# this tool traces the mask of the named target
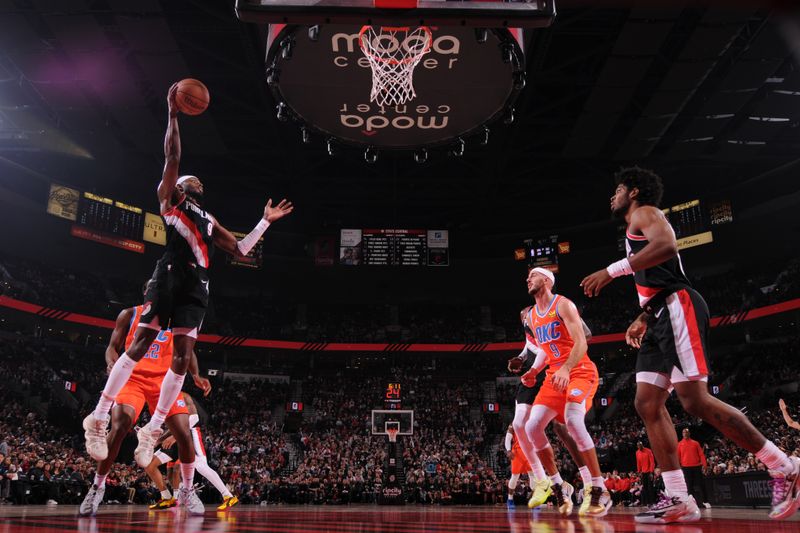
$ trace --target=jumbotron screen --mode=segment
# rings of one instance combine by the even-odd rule
[[[144,215],[142,209],[117,201],[90,193],[85,191],[80,199],[76,223],[80,225],[119,237],[141,241],[143,232]]]
[[[395,266],[449,266],[449,235],[447,230],[399,229],[342,229],[340,237],[340,246],[339,261],[340,265]]]

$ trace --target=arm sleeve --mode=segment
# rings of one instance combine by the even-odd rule
[[[528,361],[532,356],[536,357],[538,349],[535,344],[526,338],[526,343],[523,349],[517,357],[524,362]]]
[[[513,438],[511,433],[507,431],[505,439],[505,448],[507,452],[512,450],[512,442]]]
[[[536,347],[536,357],[533,363],[532,368],[536,370],[536,371],[540,371],[545,366],[546,360],[546,353],[540,348]]]

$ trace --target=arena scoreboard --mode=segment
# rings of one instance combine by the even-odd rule
[[[76,219],[71,231],[73,236],[97,242],[140,253],[144,252],[143,236],[144,224],[144,213],[142,209],[122,202],[88,192],[84,192],[81,196],[79,201]]]
[[[559,249],[558,235],[550,235],[550,236],[534,239],[529,239],[525,241],[524,256],[518,253],[516,255],[517,259],[526,259],[529,268],[542,267],[557,273],[559,271],[558,262]],[[564,254],[569,252],[569,247],[568,243],[560,243],[566,245]]]
[[[447,230],[397,229],[341,229],[339,261],[342,265],[395,266],[449,266],[449,234]]]
[[[684,249],[706,244],[713,242],[713,236],[712,227],[734,221],[730,200],[719,200],[712,202],[707,206],[697,198],[663,210],[675,232],[679,249]]]

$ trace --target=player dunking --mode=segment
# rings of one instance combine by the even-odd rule
[[[171,330],[160,331],[143,358],[136,366],[128,381],[117,396],[112,412],[112,427],[108,437],[109,452],[104,460],[98,462],[94,481],[79,509],[81,515],[95,514],[104,496],[106,479],[119,451],[121,444],[140,414],[146,402],[152,412],[156,407],[162,381],[171,364],[173,351],[173,338]],[[122,310],[118,316],[106,352],[106,361],[109,371],[123,352],[133,343],[137,323],[143,311],[143,306]],[[191,448],[192,438],[188,430],[189,412],[183,398],[178,398],[173,403],[167,415],[166,423],[175,433],[175,438],[182,447],[184,458],[192,459],[184,453]],[[207,379],[200,377],[195,355],[192,354],[191,372],[197,385],[207,393],[211,391],[211,384]],[[187,495],[186,504],[190,512],[200,514],[204,511],[200,500]]]
[[[518,387],[516,398],[515,414],[512,424],[520,450],[531,466],[533,477],[531,481],[532,495],[528,503],[529,508],[534,508],[544,504],[553,492],[553,483],[544,470],[531,442],[527,437],[525,426],[528,420],[536,394],[534,387],[526,385],[521,381]],[[525,364],[536,365],[542,364],[546,353],[536,346],[534,334],[529,322],[531,307],[529,306],[520,311],[520,318],[526,338],[526,345],[520,354],[508,360],[508,370],[513,373],[521,372]],[[564,424],[553,420],[553,430],[567,450],[578,468],[584,487],[591,486],[591,473],[583,460],[575,442]],[[575,489],[567,482],[563,482],[561,493],[556,495],[557,504],[560,514],[569,515],[572,509],[572,495]],[[582,326],[587,340],[591,338],[591,331],[581,319]],[[580,514],[585,514],[591,499],[585,497]]]
[[[525,385],[532,386],[541,370],[547,368],[545,380],[537,394],[526,425],[526,432],[544,468],[551,480],[562,515],[571,512],[571,492],[565,493],[571,486],[564,483],[557,469],[554,453],[545,433],[545,428],[554,418],[565,424],[576,445],[577,450],[591,474],[591,485],[585,486],[584,491],[589,503],[583,514],[598,517],[606,515],[611,505],[611,495],[605,488],[593,441],[585,426],[585,415],[590,408],[599,380],[597,368],[588,356],[586,336],[577,309],[571,301],[551,291],[556,278],[553,273],[543,268],[533,268],[527,276],[528,291],[536,303],[529,311],[528,319],[536,347],[541,355],[521,378]]]
[[[246,256],[270,224],[292,212],[292,204],[283,199],[276,207],[268,200],[263,217],[249,234],[239,241],[203,208],[203,185],[197,177],[178,175],[181,151],[176,102],[177,83],[170,88],[168,95],[169,117],[164,146],[166,160],[161,181],[157,190],[161,213],[168,229],[168,240],[165,252],[157,264],[146,294],[144,307],[133,342],[115,363],[96,408],[83,422],[87,451],[96,461],[107,458],[106,431],[110,406],[128,380],[137,362],[143,357],[161,329],[172,328],[175,349],[171,366],[163,380],[159,399],[150,422],[138,432],[139,443],[135,452],[136,462],[144,468],[151,462],[154,444],[162,433],[161,427],[172,405],[180,392],[199,330],[202,324],[208,302],[209,288],[208,270],[214,246],[234,256]],[[194,471],[194,449],[190,445],[181,467],[184,484],[192,490]]]
[[[581,284],[587,296],[594,297],[615,278],[633,274],[643,313],[635,319],[626,332],[626,343],[639,349],[636,367],[637,388],[635,406],[645,425],[657,462],[660,466],[668,495],[645,512],[636,516],[637,522],[662,523],[699,520],[700,513],[696,503],[689,494],[677,454],[677,436],[665,403],[673,387],[686,412],[707,422],[736,444],[756,455],[770,470],[773,494],[770,518],[785,519],[795,512],[800,502],[800,459],[788,456],[760,433],[742,412],[714,397],[706,390],[709,371],[707,356],[707,339],[709,327],[709,310],[701,295],[692,289],[683,269],[674,232],[659,206],[663,192],[662,179],[651,171],[632,166],[621,170],[616,174],[617,186],[611,201],[612,214],[626,221],[626,257],[584,278]]]

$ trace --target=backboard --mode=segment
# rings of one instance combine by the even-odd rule
[[[371,423],[371,433],[374,435],[387,435],[387,428],[399,428],[398,435],[413,435],[414,414],[413,410],[372,410]]]
[[[514,27],[523,28],[550,26],[555,16],[555,0],[482,1],[408,0],[236,0],[236,15],[245,22],[314,25],[318,24],[395,25],[432,25],[492,28]]]
[[[461,26],[431,26],[432,40],[430,49],[415,68],[414,77],[415,98],[404,105],[383,106],[371,101],[370,93],[373,86],[370,62],[359,45],[360,24],[324,24],[317,26],[275,24],[269,26],[267,53],[267,82],[275,100],[278,119],[292,122],[303,129],[303,141],[320,139],[365,148],[365,158],[369,150],[414,150],[437,146],[463,153],[465,141],[469,136],[484,145],[488,140],[488,124],[502,119],[508,123],[513,119],[513,104],[526,83],[523,30],[507,28],[484,30]],[[402,41],[388,46],[407,46]]]

